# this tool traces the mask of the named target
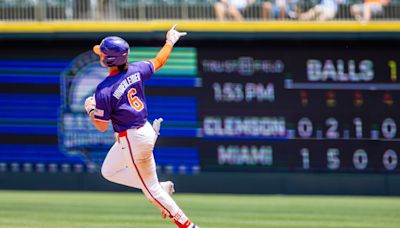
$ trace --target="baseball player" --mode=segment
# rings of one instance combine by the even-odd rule
[[[197,228],[182,211],[171,197],[175,187],[171,181],[163,182],[158,181],[153,153],[154,146],[159,133],[161,118],[154,121],[152,126],[147,120],[148,115],[144,90],[144,81],[150,79],[151,75],[165,64],[175,43],[187,33],[177,31],[175,24],[166,36],[166,43],[154,59],[132,63],[128,63],[129,45],[125,40],[114,36],[104,38],[100,45],[96,45],[93,49],[96,54],[100,56],[100,64],[109,69],[109,75],[97,87],[94,97],[88,97],[85,102],[85,108],[93,125],[100,131],[105,132],[111,120],[113,128],[117,135],[117,140],[108,153],[102,166],[102,175],[109,181],[132,187],[141,189],[149,200],[161,210],[163,219],[167,216],[180,228]]]

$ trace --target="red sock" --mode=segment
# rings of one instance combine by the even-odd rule
[[[182,211],[180,211],[173,217],[174,216],[170,216],[171,220],[179,227],[177,228],[189,228],[192,224],[192,223],[186,216]]]
[[[192,223],[189,219],[183,224],[182,224],[178,221],[174,219],[172,219],[174,222],[178,227],[179,228],[189,228],[192,224]]]

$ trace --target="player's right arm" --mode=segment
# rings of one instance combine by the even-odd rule
[[[95,115],[93,110],[89,115],[89,117],[92,123],[96,128],[97,130],[101,132],[105,132],[107,129],[109,125],[109,121],[102,121],[94,118],[96,117],[94,117]]]
[[[186,35],[188,33],[184,32],[180,32],[176,30],[176,23],[168,32],[166,36],[166,42],[164,46],[157,55],[157,56],[149,61],[153,63],[154,68],[154,72],[161,68],[167,61],[172,51],[172,49],[175,44],[180,38],[181,37]]]
[[[106,121],[98,119],[95,118],[96,106],[96,102],[94,97],[92,95],[85,100],[85,109],[88,114],[90,119],[92,123],[100,132],[104,132],[107,130],[109,123],[109,121]]]
[[[96,91],[95,95],[87,98],[85,102],[85,108],[93,125],[101,132],[105,132],[109,126],[111,109],[110,102],[110,96],[109,90],[108,90],[100,85],[99,85],[96,90]]]

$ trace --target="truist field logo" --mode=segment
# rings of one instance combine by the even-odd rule
[[[100,66],[98,56],[91,51],[82,54],[76,57],[68,68],[62,73],[61,78],[62,107],[60,115],[59,126],[59,143],[63,151],[69,154],[80,154],[87,158],[94,157],[91,155],[106,152],[114,142],[114,138],[112,132],[112,128],[109,128],[109,132],[105,133],[99,133],[91,123],[84,108],[84,103],[86,98],[93,95],[97,86],[107,75],[107,69]],[[93,152],[89,154],[85,152]],[[89,159],[94,161],[97,159]]]

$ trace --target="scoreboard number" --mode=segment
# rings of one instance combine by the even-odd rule
[[[339,168],[341,163],[339,157],[340,152],[339,149],[335,148],[328,148],[327,153],[327,168],[330,170],[335,170]]]
[[[303,169],[307,170],[308,169],[310,168],[310,163],[309,152],[308,148],[302,148],[300,151],[300,153],[302,157],[302,165]]]
[[[310,119],[306,117],[304,117],[299,120],[297,129],[298,129],[299,136],[303,138],[307,138],[311,137],[311,136],[313,132],[313,125]]]
[[[387,139],[392,139],[396,136],[397,132],[397,127],[395,121],[391,118],[387,118],[382,122],[382,126],[381,128],[383,136]]]
[[[384,153],[383,158],[383,163],[386,169],[389,170],[394,170],[397,166],[398,162],[398,158],[396,152],[391,149],[389,149]]]
[[[355,151],[353,155],[353,163],[354,167],[358,170],[363,170],[367,167],[368,163],[368,157],[366,151],[362,149],[359,149]]]

